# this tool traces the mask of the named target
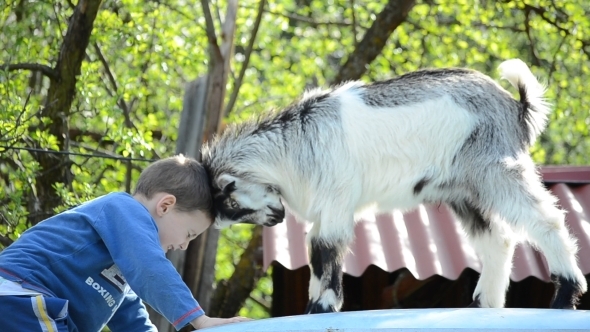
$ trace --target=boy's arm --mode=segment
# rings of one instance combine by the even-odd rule
[[[93,222],[93,226],[103,241],[115,263],[123,275],[131,289],[144,301],[161,314],[179,330],[204,313],[188,288],[172,264],[166,257],[160,245],[156,226],[149,212],[135,200],[129,196],[112,201],[102,209]]]
[[[250,321],[253,319],[238,316],[230,318],[215,318],[209,317],[203,314],[197,318],[191,321],[191,325],[196,329],[200,329],[210,327],[227,324],[241,322]]]
[[[131,289],[126,295],[124,301],[114,314],[107,325],[111,331],[116,332],[157,332],[157,328],[153,325],[149,319],[149,315],[145,306],[140,299]]]

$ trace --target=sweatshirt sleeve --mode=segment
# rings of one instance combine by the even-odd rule
[[[143,300],[167,319],[178,330],[205,313],[204,312],[172,264],[166,257],[160,245],[157,227],[146,208],[129,195],[121,195],[105,204],[93,221],[95,229],[104,242],[114,262],[118,267],[132,290]]]
[[[107,325],[111,331],[116,332],[157,332],[157,329],[151,322],[146,308],[139,297],[130,289],[125,296],[124,300]]]

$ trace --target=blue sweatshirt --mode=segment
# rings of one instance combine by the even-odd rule
[[[164,316],[178,330],[204,313],[190,291],[166,256],[160,245],[157,226],[147,209],[131,196],[125,193],[113,193],[95,199],[45,220],[24,232],[20,238],[0,253],[0,277],[21,283],[24,288],[35,290],[47,295],[68,300],[70,331],[100,331],[106,323],[113,332],[157,331],[150,321],[142,300]]]

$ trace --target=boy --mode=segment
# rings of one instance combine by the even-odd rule
[[[165,254],[168,250],[186,249],[189,242],[208,228],[212,221],[208,178],[202,166],[195,160],[180,155],[155,162],[141,173],[133,196],[123,193],[111,193],[54,216],[29,229],[16,241],[0,253],[0,329],[5,332],[20,331],[100,331],[106,324],[113,331],[157,331],[149,319],[143,300],[169,320],[177,330],[190,323],[196,329],[247,320],[241,317],[226,319],[207,317]]]

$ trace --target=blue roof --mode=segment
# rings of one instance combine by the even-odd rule
[[[590,311],[582,310],[528,309],[519,309],[505,308],[499,309],[477,308],[462,308],[458,309],[398,309],[361,311],[279,317],[225,325],[206,329],[209,332],[258,332],[273,331],[338,332],[391,331],[399,332],[454,331],[565,331],[590,331]]]

